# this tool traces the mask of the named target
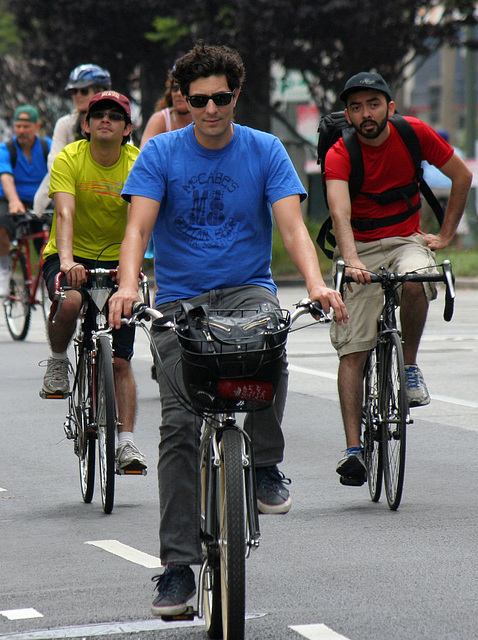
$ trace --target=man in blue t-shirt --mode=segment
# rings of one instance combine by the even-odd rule
[[[305,280],[310,298],[321,302],[326,312],[333,306],[338,323],[345,319],[346,311],[340,296],[326,286],[321,274],[316,252],[303,222],[300,204],[306,193],[283,146],[276,137],[231,122],[244,78],[244,67],[238,53],[227,47],[200,44],[175,63],[173,75],[187,101],[194,122],[185,128],[154,137],[143,147],[123,190],[123,197],[131,203],[129,222],[120,255],[121,280],[119,289],[110,302],[110,325],[119,328],[122,314],[130,316],[132,303],[138,299],[137,278],[149,237],[153,233],[155,253],[156,307],[167,317],[173,316],[185,299],[193,305],[207,304],[227,309],[251,308],[265,302],[279,309],[277,290],[271,276],[272,225],[274,216],[286,248]],[[157,593],[152,606],[152,615],[181,614],[195,591],[194,575],[189,565],[202,563],[198,499],[199,491],[198,418],[180,406],[165,381],[164,373],[158,371],[162,409],[160,456],[158,468],[160,499],[160,557],[166,571],[157,579]],[[285,362],[274,406],[260,413],[260,424],[255,424],[253,441],[257,480],[258,508],[263,513],[286,513],[291,504],[287,480],[276,465],[283,460],[284,442],[281,425],[287,390],[287,366]],[[172,376],[180,356],[176,336],[167,331],[153,334],[166,373]],[[246,416],[245,428],[251,430],[251,416]]]
[[[48,150],[44,149],[43,145],[38,135],[40,127],[39,114],[37,109],[30,105],[21,105],[14,112],[14,123],[13,149],[11,151],[7,143],[0,144],[0,296],[7,296],[10,278],[9,257],[10,240],[14,237],[15,227],[11,214],[20,213],[25,213],[27,209],[32,207],[34,196],[47,171],[47,160]],[[49,139],[46,144],[49,149],[51,143]]]

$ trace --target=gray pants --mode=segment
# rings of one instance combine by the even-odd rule
[[[198,564],[202,562],[200,536],[200,492],[199,447],[201,420],[181,406],[166,382],[161,369],[157,366],[162,415],[160,434],[158,474],[160,509],[160,557],[163,564],[170,562],[186,564]],[[274,405],[269,409],[245,417],[245,429],[252,437],[256,467],[275,465],[283,460],[284,440],[281,425],[287,393],[287,363],[284,357],[282,374]],[[207,304],[213,308],[233,309],[240,308],[254,308],[259,302],[268,302],[279,308],[279,301],[273,293],[261,286],[243,286],[243,287],[215,290],[187,300],[194,305]],[[161,358],[165,373],[182,384],[178,340],[172,331],[153,332],[153,338]],[[170,316],[181,309],[181,300],[159,305],[158,309],[165,315]]]

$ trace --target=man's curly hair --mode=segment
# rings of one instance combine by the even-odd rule
[[[223,45],[208,45],[200,40],[193,49],[176,61],[172,71],[172,76],[179,86],[183,95],[188,96],[191,83],[200,78],[216,75],[225,75],[230,91],[241,88],[245,78],[245,69],[241,58],[238,52],[231,48]]]

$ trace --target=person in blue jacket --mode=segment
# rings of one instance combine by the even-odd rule
[[[33,206],[34,195],[47,172],[47,156],[51,144],[50,140],[42,141],[38,135],[41,124],[38,111],[33,105],[21,105],[14,112],[14,133],[12,142],[0,144],[0,297],[8,295],[10,276],[9,257],[10,241],[14,237],[15,225],[11,214],[24,213]]]

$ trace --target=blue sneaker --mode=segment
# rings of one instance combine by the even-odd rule
[[[405,365],[406,383],[406,391],[410,407],[415,407],[428,405],[430,403],[431,399],[421,371],[417,365],[410,364],[412,365]]]
[[[291,485],[291,480],[285,477],[283,473],[275,466],[261,467],[256,468],[257,503],[259,512],[265,514],[279,514],[286,513],[290,510],[292,502],[289,491],[285,485]]]
[[[188,608],[187,602],[195,595],[196,591],[194,574],[191,568],[186,565],[177,565],[173,563],[168,563],[163,573],[151,579],[157,583],[155,587],[158,593],[153,602],[151,607],[151,611],[154,616],[162,616],[166,615],[170,616],[179,615],[185,612]]]
[[[340,476],[340,483],[347,486],[362,486],[365,482],[367,478],[366,472],[366,468],[363,456],[363,447],[349,447],[344,452],[344,457],[339,460],[336,471]]]

